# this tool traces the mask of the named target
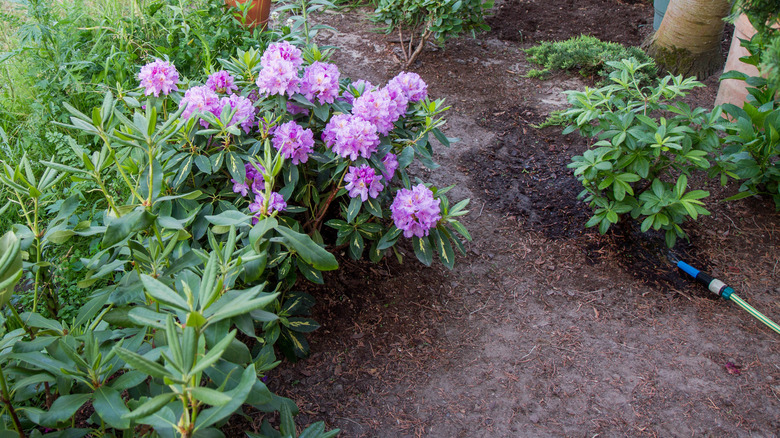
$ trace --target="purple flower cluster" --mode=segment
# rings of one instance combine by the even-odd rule
[[[376,126],[377,131],[382,135],[386,135],[392,130],[394,122],[398,119],[397,114],[397,105],[393,102],[387,89],[384,88],[367,92],[354,100],[352,114],[358,116]]]
[[[275,211],[283,211],[287,209],[287,204],[281,194],[276,192],[272,192],[269,200],[267,209],[264,208],[265,198],[265,193],[257,194],[253,202],[249,206],[249,211],[256,214],[253,220],[253,224],[257,223],[259,216],[264,215],[269,215]]]
[[[178,105],[186,107],[182,114],[182,118],[189,119],[195,113],[201,113],[210,112],[218,117],[220,113],[221,107],[220,99],[216,93],[207,86],[200,86],[187,89],[184,97]],[[208,127],[208,122],[201,120],[202,127]]]
[[[309,129],[304,129],[294,121],[289,121],[277,127],[274,133],[272,143],[275,148],[280,151],[282,156],[286,159],[291,159],[294,165],[307,162],[309,155],[313,150],[314,144],[313,132]]]
[[[310,102],[316,97],[320,104],[330,103],[332,104],[339,93],[339,80],[340,74],[336,65],[328,63],[315,62],[304,69],[301,91]]]
[[[237,110],[230,121],[225,122],[228,126],[240,123],[241,126],[245,133],[249,133],[257,124],[254,117],[255,115],[255,108],[252,102],[248,98],[234,94],[229,97],[223,97],[220,101],[220,105],[219,116],[222,112],[229,104],[230,110]]]
[[[348,183],[345,187],[348,192],[349,196],[353,198],[360,197],[364,203],[369,197],[376,198],[384,187],[381,182],[382,176],[377,175],[373,168],[365,164],[358,167],[350,166],[347,174],[343,180]]]
[[[408,238],[416,236],[421,238],[428,235],[430,229],[435,227],[437,223],[441,218],[440,211],[440,200],[434,199],[432,191],[423,184],[419,184],[410,190],[405,188],[398,191],[391,207],[392,218],[396,227],[404,232],[404,236]]]
[[[265,96],[272,95],[281,95],[286,94],[290,96],[298,92],[301,85],[301,82],[298,76],[298,71],[303,61],[300,50],[286,41],[271,44],[264,53],[261,59],[261,64],[263,68],[260,72],[256,81],[260,94]]]
[[[360,156],[368,159],[372,153],[376,151],[380,142],[377,132],[376,126],[360,117],[346,114],[339,114],[332,117],[324,129],[322,134],[322,138],[327,147],[331,148],[333,152],[340,156],[354,161]]]
[[[411,72],[402,72],[389,81],[388,85],[393,84],[403,90],[409,102],[417,102],[423,100],[427,97],[427,84],[422,80],[418,74]]]
[[[218,93],[229,94],[239,89],[234,83],[234,78],[226,70],[222,70],[208,76],[206,84],[210,89]]]
[[[250,192],[255,195],[262,194],[266,188],[266,183],[262,174],[265,170],[263,166],[258,163],[257,166],[261,169],[261,173],[250,163],[245,163],[245,171],[246,177],[243,182],[230,179],[233,184],[233,193],[239,193],[243,196],[247,196]]]
[[[143,66],[140,71],[138,78],[140,82],[140,86],[145,89],[145,95],[154,94],[155,97],[159,97],[160,93],[167,95],[172,91],[178,90],[177,84],[179,75],[174,65],[167,61],[156,59],[156,60]]]
[[[261,64],[264,68],[270,65],[275,61],[280,60],[291,63],[296,70],[303,64],[302,51],[287,41],[282,41],[270,44],[261,57]]]
[[[382,160],[385,170],[382,174],[385,180],[389,182],[393,177],[396,170],[398,169],[399,165],[396,154],[391,153],[387,153]]]

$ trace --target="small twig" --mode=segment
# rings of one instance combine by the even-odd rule
[[[534,345],[530,351],[525,355],[518,360],[521,361],[532,354],[533,352],[537,347],[537,345]]]
[[[409,58],[407,54],[407,52],[405,48],[404,41],[402,33],[402,26],[399,25],[398,29],[399,35],[399,43],[401,47],[405,62],[408,64],[409,62]]]

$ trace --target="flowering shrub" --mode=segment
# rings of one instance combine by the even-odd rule
[[[263,54],[255,50],[242,52],[201,83],[177,84],[175,66],[159,59],[142,68],[139,92],[104,97],[103,105],[88,115],[66,105],[72,116],[66,127],[94,137],[101,150],[75,149],[82,166],[44,161],[45,171],[37,176],[25,158],[14,167],[5,162],[0,181],[14,192],[27,221],[0,242],[0,292],[20,278],[17,265],[4,261],[25,251],[33,262],[24,267],[35,272],[36,303],[42,254],[47,248],[78,237],[91,240],[97,252],[81,260],[87,275],[79,284],[104,283],[68,326],[33,312],[12,315],[0,328],[0,372],[0,398],[21,437],[28,427],[66,429],[79,411],[95,409],[78,433],[100,436],[127,434],[142,430],[162,436],[222,436],[218,428],[245,403],[263,412],[280,412],[282,436],[295,436],[293,401],[272,394],[263,383],[265,373],[277,366],[275,347],[293,360],[309,353],[305,335],[319,326],[307,316],[315,298],[291,289],[301,277],[321,284],[323,272],[339,268],[332,251],[346,245],[351,257],[379,260],[392,249],[399,258],[395,245],[402,234],[411,239],[417,259],[430,266],[436,252],[447,267],[454,266],[453,245],[463,251],[462,238],[471,238],[456,217],[466,214],[467,199],[450,207],[446,191],[410,178],[406,170],[414,160],[433,167],[430,134],[446,145],[450,141],[441,133],[443,102],[428,100],[422,80],[406,72],[381,89],[362,82],[353,86],[313,47],[304,53],[289,43],[273,43]],[[77,215],[82,198],[77,194],[59,202],[57,218],[46,225],[39,220],[41,207],[51,202],[53,187],[68,174],[103,196],[102,204],[85,206],[97,214],[84,221]],[[321,438],[335,436],[319,422],[301,434]],[[280,436],[265,421],[262,427],[264,436]],[[31,348],[11,354],[10,346],[18,342]],[[20,390],[14,400],[7,387]],[[43,401],[30,400],[43,391]]]

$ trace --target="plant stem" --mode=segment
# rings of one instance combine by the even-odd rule
[[[26,438],[22,426],[15,410],[10,399],[10,395],[8,389],[6,379],[2,371],[2,367],[0,365],[0,384],[2,391],[2,401],[6,406],[14,424],[14,427],[18,433],[20,438]]]

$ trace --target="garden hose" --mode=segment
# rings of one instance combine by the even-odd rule
[[[698,270],[682,261],[677,261],[677,267],[692,277],[697,281],[706,287],[712,292],[726,300],[731,300],[761,322],[776,332],[780,334],[780,326],[758,311],[735,294],[733,289],[720,280],[716,279],[705,273]]]

